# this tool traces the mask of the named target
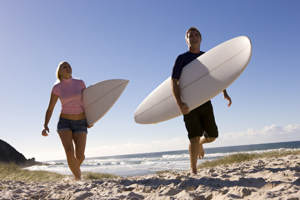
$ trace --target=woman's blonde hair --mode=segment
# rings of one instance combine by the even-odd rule
[[[56,72],[56,76],[60,83],[61,80],[62,82],[62,78],[59,72],[62,65],[66,64],[70,65],[68,62],[64,61],[60,63],[57,68]]]

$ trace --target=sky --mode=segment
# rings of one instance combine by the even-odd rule
[[[66,159],[56,128],[61,105],[58,101],[49,124],[50,132],[48,137],[41,136],[46,111],[49,103],[51,90],[56,80],[55,71],[60,61],[68,61],[73,69],[73,77],[82,79],[88,86],[100,81],[111,79],[126,79],[130,82],[121,96],[108,113],[89,130],[85,154],[87,158],[103,156],[179,150],[187,150],[189,143],[182,116],[154,125],[143,125],[135,123],[133,115],[140,103],[160,84],[170,76],[176,57],[188,50],[184,37],[187,29],[192,26],[198,27],[202,35],[201,51],[206,51],[232,38],[244,35],[249,37],[252,43],[252,57],[248,66],[238,79],[226,89],[232,100],[232,106],[228,108],[221,94],[212,99],[215,116],[219,131],[219,138],[213,143],[205,144],[203,148],[291,141],[300,141],[300,99],[299,80],[300,30],[299,22],[300,16],[300,1],[294,0],[285,1],[271,0],[217,1],[187,0],[153,0],[149,1],[133,0],[90,0],[86,1],[34,0],[0,0],[0,84],[1,90],[0,107],[0,139],[6,141],[27,158],[34,158],[38,161]]]

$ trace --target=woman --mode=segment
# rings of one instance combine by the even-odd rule
[[[64,147],[69,167],[75,177],[75,181],[81,180],[81,174],[80,167],[85,158],[84,154],[85,150],[87,133],[87,128],[92,127],[87,125],[85,114],[82,102],[82,92],[85,88],[85,84],[82,80],[74,79],[72,77],[72,69],[68,62],[61,62],[58,67],[56,74],[59,82],[53,86],[50,100],[48,108],[46,112],[44,127],[42,134],[44,136],[48,136],[49,129],[48,124],[52,115],[55,106],[58,99],[60,99],[62,106],[59,121],[57,127],[57,131],[60,137],[62,143]],[[75,149],[73,143],[74,141]]]

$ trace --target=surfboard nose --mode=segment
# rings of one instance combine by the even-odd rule
[[[83,103],[85,111],[85,113],[88,125],[92,125],[102,118],[110,109],[115,103],[121,95],[128,84],[130,80],[120,79],[112,79],[110,80],[102,81],[92,85],[87,88],[83,91]]]

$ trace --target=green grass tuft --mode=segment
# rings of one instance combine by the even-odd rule
[[[164,170],[162,171],[157,171],[156,174],[161,174],[173,172],[170,170]]]
[[[103,178],[107,179],[111,179],[119,177],[119,176],[111,174],[105,173],[101,173],[87,172],[83,172],[83,178],[86,180],[92,180],[105,179]]]

